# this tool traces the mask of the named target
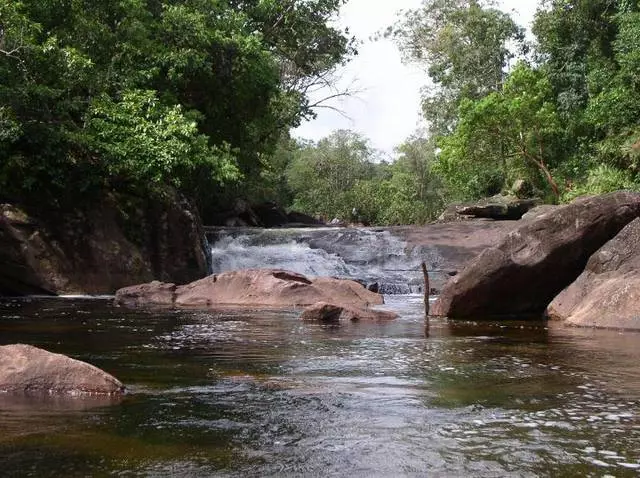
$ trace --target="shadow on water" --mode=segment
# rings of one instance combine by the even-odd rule
[[[118,405],[0,401],[0,461],[7,476],[345,476],[603,476],[635,476],[640,468],[640,373],[637,368],[639,336],[608,331],[567,329],[544,323],[451,323],[432,319],[429,338],[425,337],[422,296],[389,296],[385,308],[397,311],[401,317],[392,323],[355,323],[339,327],[299,322],[297,311],[130,311],[112,306],[109,301],[43,299],[0,302],[0,342],[25,342],[88,361],[119,377],[128,387],[129,393]]]

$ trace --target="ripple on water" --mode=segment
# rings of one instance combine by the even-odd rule
[[[57,416],[38,414],[34,422],[18,421],[12,411],[0,410],[4,422],[29,431],[30,438],[3,435],[0,441],[0,457],[11,472],[25,465],[12,450],[22,450],[34,469],[80,475],[98,473],[150,476],[176,475],[255,476],[428,476],[636,476],[640,467],[640,374],[637,369],[636,344],[614,335],[555,330],[537,323],[451,323],[434,319],[427,339],[423,324],[422,297],[391,298],[384,307],[399,311],[401,318],[388,324],[349,324],[340,328],[299,322],[296,314],[273,311],[137,313],[108,309],[98,316],[83,314],[96,305],[81,303],[62,309],[60,305],[38,309],[29,327],[15,327],[16,308],[0,309],[0,327],[7,342],[43,337],[59,351],[85,355],[124,379],[131,392],[119,407]],[[88,468],[88,457],[101,457],[95,468]]]

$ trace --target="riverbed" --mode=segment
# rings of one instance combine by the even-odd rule
[[[110,372],[125,383],[129,391],[121,402],[0,400],[0,460],[3,476],[394,476],[568,476],[637,476],[640,471],[640,335],[615,331],[564,328],[542,322],[458,322],[432,321],[426,331],[420,295],[388,296],[385,308],[399,312],[400,318],[392,323],[352,323],[340,327],[299,322],[298,311],[131,311],[112,306],[110,299],[11,299],[0,302],[0,344],[24,342],[82,359]]]

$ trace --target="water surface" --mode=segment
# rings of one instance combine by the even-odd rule
[[[34,299],[0,301],[0,343],[28,343],[90,362],[117,376],[128,386],[129,394],[116,405],[79,401],[22,401],[0,398],[0,460],[3,476],[485,476],[638,476],[640,468],[640,334],[550,327],[543,323],[452,323],[433,321],[426,337],[420,296],[392,296],[386,306],[402,314],[396,322],[349,324],[339,327],[299,322],[296,311],[181,311],[130,311],[112,306],[108,300]]]

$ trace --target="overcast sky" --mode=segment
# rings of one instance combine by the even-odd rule
[[[345,116],[328,109],[318,109],[318,119],[304,123],[292,133],[298,137],[317,140],[338,129],[351,129],[367,136],[374,147],[392,155],[394,147],[400,144],[420,127],[420,89],[426,82],[426,73],[415,66],[402,64],[399,51],[390,40],[369,41],[369,37],[393,23],[398,10],[416,8],[421,4],[421,0],[350,0],[341,13],[339,21],[342,26],[349,27],[351,33],[364,42],[358,49],[359,53],[340,73],[340,87],[351,86],[358,91],[357,95],[327,103],[343,111]],[[538,0],[501,0],[503,10],[510,12],[519,24],[529,28]]]

